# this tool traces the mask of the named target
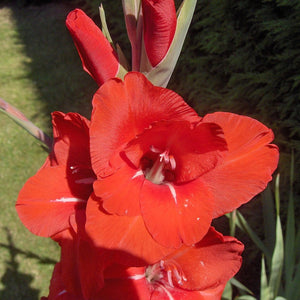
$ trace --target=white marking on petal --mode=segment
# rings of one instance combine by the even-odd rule
[[[61,291],[58,295],[59,296],[68,292],[65,290]]]
[[[170,300],[175,300],[169,291],[161,284],[160,285],[160,286],[167,295],[169,299]]]
[[[145,274],[136,274],[138,275],[129,276],[128,279],[139,280],[145,278]]]
[[[200,219],[200,217],[197,217],[197,221],[201,220]]]
[[[173,197],[175,202],[176,205],[177,203],[177,198],[176,191],[173,185],[169,183],[166,183],[167,187],[168,186]]]
[[[52,200],[49,201],[52,202],[60,202],[65,203],[80,202],[86,202],[85,200],[78,198],[69,198],[61,197],[63,198]]]
[[[95,178],[94,177],[90,177],[88,178],[84,178],[76,180],[75,179],[75,183],[80,184],[92,184],[95,180]]]
[[[202,261],[200,261],[201,266],[204,266],[204,262]]]
[[[150,149],[151,151],[155,153],[161,153],[162,151],[152,145],[151,144]]]
[[[143,171],[142,170],[138,170],[140,171],[137,171],[133,177],[130,179],[133,179],[142,175],[144,175]]]

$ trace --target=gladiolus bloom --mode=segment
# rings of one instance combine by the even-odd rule
[[[57,233],[70,227],[70,216],[81,210],[85,210],[87,200],[92,192],[92,184],[95,179],[95,176],[91,168],[89,149],[89,121],[78,114],[74,113],[65,114],[60,112],[54,112],[52,116],[54,144],[53,149],[42,168],[32,177],[26,182],[20,193],[16,204],[16,208],[19,216],[24,225],[34,234],[47,237],[52,236]]]
[[[232,237],[224,236],[211,227],[203,239],[198,243],[190,247],[183,246],[169,255],[162,258],[154,264],[134,267],[118,264],[112,259],[108,258],[105,261],[105,267],[102,268],[102,273],[98,273],[98,278],[94,277],[92,282],[103,282],[102,287],[95,292],[94,286],[90,285],[90,291],[86,290],[83,293],[84,286],[81,281],[85,279],[84,274],[88,272],[92,277],[95,270],[91,266],[99,261],[96,257],[87,253],[93,253],[92,249],[84,255],[78,255],[76,264],[73,256],[63,256],[60,263],[56,265],[52,278],[50,288],[50,292],[48,300],[61,299],[71,300],[76,299],[89,299],[98,300],[102,299],[111,300],[117,300],[122,299],[127,300],[151,300],[172,299],[176,300],[187,299],[199,300],[220,299],[224,288],[227,281],[235,275],[239,269],[242,261],[241,254],[244,248],[242,243]],[[65,283],[69,280],[65,277],[70,277],[70,279],[77,282],[78,291],[70,291]],[[63,272],[63,260],[65,260],[64,265],[74,266],[74,272]],[[82,259],[88,271],[81,273],[84,270],[77,267]],[[65,298],[59,298],[64,295]],[[80,278],[78,282],[76,278]]]
[[[96,82],[100,85],[109,79],[117,76],[120,66],[117,55],[107,39],[105,37],[99,27],[80,9],[75,9],[68,14],[66,21],[66,26],[70,32],[81,59],[84,70],[91,75]]]
[[[233,210],[249,200],[264,189],[269,181],[278,161],[278,148],[270,143],[273,139],[272,131],[254,119],[229,113],[216,113],[201,118],[175,93],[167,89],[153,86],[141,73],[129,73],[124,80],[114,79],[107,82],[96,93],[93,100],[93,110],[90,131],[90,141],[92,166],[98,180],[94,184],[94,191],[99,200],[99,205],[93,204],[93,208],[87,215],[87,231],[95,242],[103,246],[108,242],[110,248],[122,247],[119,240],[113,241],[105,231],[101,236],[96,234],[95,228],[109,228],[109,218],[99,217],[103,214],[114,216],[116,225],[119,222],[128,228],[143,226],[140,217],[153,239],[164,247],[177,248],[183,244],[192,245],[201,240],[206,233],[213,218]],[[138,248],[143,242],[142,236],[131,246]],[[88,208],[93,202],[89,201]]]
[[[177,20],[175,7],[174,0],[142,0],[143,19],[143,23],[144,43],[147,56],[152,66],[155,67],[165,56],[170,46],[173,39],[175,33]]]

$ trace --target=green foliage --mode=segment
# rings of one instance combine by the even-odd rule
[[[235,226],[246,232],[254,243],[262,251],[260,290],[260,299],[271,300],[275,299],[280,300],[288,299],[289,300],[295,300],[299,299],[300,295],[299,283],[300,277],[299,259],[300,247],[300,230],[296,231],[295,222],[294,197],[293,191],[294,175],[294,155],[292,152],[290,179],[290,186],[288,204],[288,219],[285,236],[281,226],[280,207],[279,174],[276,178],[275,185],[275,196],[268,189],[264,193],[264,201],[269,209],[264,216],[264,220],[271,228],[266,228],[264,241],[255,233],[241,213],[237,211],[234,219],[232,214],[228,214],[230,227]],[[247,299],[254,300],[255,298],[250,295],[244,295],[245,289],[238,288],[242,295],[237,298],[237,300]],[[274,235],[274,245],[270,245],[267,238],[269,234]],[[225,290],[226,293],[223,299],[232,299],[227,297],[230,293],[230,286],[227,286]],[[275,208],[269,203],[275,203]],[[231,282],[231,287],[235,283]],[[249,294],[252,292],[245,291]]]

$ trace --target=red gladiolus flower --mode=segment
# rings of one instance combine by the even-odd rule
[[[119,69],[119,63],[117,55],[112,47],[99,28],[81,9],[75,9],[68,14],[66,21],[66,25],[71,34],[72,37],[81,59],[85,71],[91,75],[96,82],[100,85],[109,79],[117,76]]]
[[[54,142],[53,149],[42,168],[32,177],[26,182],[20,193],[16,204],[16,208],[19,216],[24,225],[32,232],[38,235],[47,237],[52,236],[57,233],[70,227],[69,220],[70,216],[81,210],[85,210],[86,202],[92,191],[92,184],[95,179],[95,176],[91,168],[89,149],[89,121],[78,114],[74,113],[64,114],[56,111],[52,116]]]
[[[99,262],[96,257],[87,253],[94,253],[92,248],[83,255],[79,255],[75,264],[73,256],[62,256],[61,262],[55,267],[50,287],[50,292],[48,300],[60,299],[71,300],[77,295],[77,299],[89,299],[98,300],[102,299],[111,300],[117,300],[122,299],[126,300],[151,299],[168,299],[166,300],[192,299],[199,300],[220,299],[223,290],[227,281],[236,274],[240,267],[242,261],[241,254],[243,250],[243,246],[241,242],[232,237],[224,236],[216,231],[211,227],[203,239],[198,243],[190,247],[183,246],[169,255],[164,257],[152,265],[148,265],[139,267],[130,267],[116,263],[114,260],[109,258],[104,261],[106,265],[98,275],[92,279],[93,283],[103,282],[103,286],[94,293],[96,288],[91,284],[89,287],[90,291],[86,290],[84,294],[80,289],[82,286],[80,280],[85,279],[85,274],[92,276],[95,270],[88,267]],[[68,275],[72,281],[77,270],[77,278],[80,278],[77,292],[70,291],[65,283]],[[80,260],[83,260],[86,267],[89,268],[89,272],[80,273],[85,269],[76,268],[80,264]],[[74,265],[74,272],[64,272],[63,266]]]
[[[109,218],[115,218],[110,235],[119,234],[121,226],[127,234],[122,241],[132,234],[131,228],[142,234],[144,225],[155,241],[167,248],[179,248],[182,244],[191,245],[197,243],[206,233],[213,218],[233,210],[249,200],[264,189],[278,163],[278,148],[270,143],[274,137],[272,131],[254,119],[229,113],[217,113],[201,118],[175,93],[167,89],[153,86],[141,73],[129,73],[123,82],[117,79],[110,80],[97,91],[93,100],[93,110],[90,130],[92,167],[98,179],[94,184],[94,193],[102,200],[89,201],[86,229],[97,245],[118,249],[128,246],[117,239],[108,238]],[[143,249],[143,235],[136,237],[131,247]],[[146,261],[153,261],[153,258],[140,251]],[[95,228],[105,229],[100,236]]]
[[[165,56],[170,46],[173,39],[175,33],[177,20],[175,7],[174,0],[142,0],[143,20],[144,43],[147,55],[152,67],[155,67]]]
[[[242,261],[241,254],[244,248],[242,243],[232,237],[225,237],[216,231],[211,227],[205,237],[197,244],[191,247],[184,246],[153,265],[137,268],[128,268],[113,266],[104,272],[104,287],[100,292],[98,299],[117,300],[117,299],[132,300],[144,299],[159,300],[163,299],[170,300],[175,300],[188,299],[199,300],[220,299],[227,281],[236,274],[240,267]]]

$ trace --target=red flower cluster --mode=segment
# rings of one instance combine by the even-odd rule
[[[54,143],[51,152],[40,170],[26,182],[19,195],[16,206],[20,219],[32,233],[46,237],[50,237],[61,246],[61,260],[55,266],[50,286],[48,300],[139,300],[220,299],[226,283],[240,269],[243,244],[232,237],[224,236],[211,227],[212,220],[239,207],[264,189],[269,181],[278,161],[278,148],[271,144],[273,137],[272,131],[256,120],[244,116],[219,112],[201,117],[178,95],[170,90],[151,84],[166,85],[174,67],[179,46],[183,43],[190,9],[196,1],[185,0],[176,16],[174,0],[123,0],[123,6],[128,34],[132,47],[132,68],[147,75],[136,72],[129,73],[122,79],[127,71],[122,67],[118,54],[98,27],[80,10],[75,10],[68,15],[66,24],[71,33],[85,69],[101,87],[94,95],[91,122],[78,114],[56,112],[52,114]]]
[[[52,113],[54,142],[53,149],[42,168],[25,184],[19,195],[16,207],[23,224],[35,234],[51,238],[61,245],[61,259],[54,269],[48,300],[60,299],[220,299],[225,284],[240,268],[243,245],[233,237],[224,237],[210,226],[212,219],[231,211],[248,201],[265,188],[278,162],[278,148],[270,143],[274,137],[272,131],[254,119],[229,113],[214,113],[201,118],[184,101],[180,96],[170,90],[152,85],[143,74],[132,72],[125,75],[125,80],[111,79],[101,86],[94,96],[91,122],[76,113],[65,114],[58,112]]]

